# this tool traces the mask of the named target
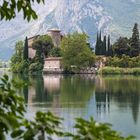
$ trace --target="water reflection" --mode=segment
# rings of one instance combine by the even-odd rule
[[[132,112],[133,118],[135,123],[137,123],[138,119],[139,112],[140,92],[139,87],[140,89],[140,77],[128,76],[105,76],[107,77],[88,75],[76,75],[72,76],[56,75],[34,76],[29,76],[31,77],[21,75],[15,76],[14,74],[14,78],[18,78],[30,83],[29,87],[25,87],[24,86],[23,91],[26,102],[30,105],[30,104],[43,105],[43,102],[44,103],[46,107],[61,108],[68,108],[72,107],[77,108],[75,107],[83,108],[87,106],[89,101],[93,98],[95,97],[96,112],[98,116],[103,115],[100,113],[110,113],[110,103],[117,104],[117,108],[118,106],[120,110],[126,110],[126,108],[130,108]],[[95,96],[93,95],[95,92]]]
[[[97,81],[98,84],[96,84],[96,99],[100,106],[102,102],[109,105],[107,106],[110,106],[110,101],[114,103],[117,103],[118,107],[122,110],[122,109],[125,110],[129,107],[131,109],[133,117],[135,123],[137,123],[139,113],[140,93],[140,77],[130,76],[118,76],[102,77],[98,76],[96,81]]]
[[[103,76],[87,75],[75,75],[71,76],[63,75],[46,75],[44,76],[29,76],[31,77],[23,76],[16,76],[20,79],[26,81],[30,81],[30,85],[24,88],[23,91],[26,102],[30,112],[34,111],[41,110],[45,111],[50,110],[55,113],[55,114],[65,118],[65,125],[67,130],[73,131],[72,127],[74,123],[74,118],[80,117],[88,118],[93,115],[96,120],[108,122],[113,124],[114,128],[117,129],[127,135],[130,134],[136,135],[140,138],[139,130],[140,128],[139,112],[140,100],[140,77],[130,76],[107,76],[101,77]]]

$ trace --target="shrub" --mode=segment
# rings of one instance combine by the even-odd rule
[[[131,74],[136,75],[140,74],[140,68],[126,68],[112,67],[105,67],[101,69],[98,71],[98,73],[103,74]]]
[[[97,122],[91,117],[89,121],[85,120],[81,118],[77,118],[76,121],[75,127],[77,132],[77,134],[73,136],[73,140],[131,140],[135,138],[132,136],[126,137],[126,138],[122,136],[121,135],[121,134],[116,131],[115,131],[111,129],[111,125],[106,123],[99,123]]]
[[[43,64],[39,63],[35,62],[37,63],[34,63],[30,64],[29,69],[30,74],[31,73],[38,72],[42,72],[43,66]]]
[[[61,51],[61,49],[57,47],[53,47],[50,52],[49,55],[53,57],[61,57],[62,56]]]
[[[139,59],[140,61],[140,56],[134,57],[131,58],[131,57],[124,55],[121,57],[108,57],[105,65],[107,66],[114,67],[129,68],[131,68],[140,67],[140,63]]]

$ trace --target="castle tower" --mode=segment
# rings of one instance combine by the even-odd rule
[[[61,30],[53,28],[54,29],[49,29],[47,33],[52,39],[53,43],[55,47],[60,47],[62,37],[61,32]]]

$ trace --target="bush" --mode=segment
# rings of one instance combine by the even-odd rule
[[[118,132],[111,129],[111,125],[106,123],[100,123],[96,122],[93,118],[89,118],[91,119],[88,121],[81,118],[77,118],[76,121],[75,127],[77,131],[77,134],[73,136],[73,140],[131,140],[135,138],[132,136],[126,137],[126,138],[122,136]]]
[[[61,49],[57,47],[53,47],[50,52],[49,55],[53,57],[61,57],[62,56],[61,51]]]
[[[20,62],[13,64],[12,64],[11,68],[12,72],[17,73],[23,73],[28,72],[28,68],[29,64],[27,61],[23,60],[20,61]]]
[[[111,67],[116,67],[127,68],[131,68],[140,67],[140,63],[139,59],[140,61],[140,56],[134,57],[131,58],[131,57],[124,55],[123,56],[119,58],[120,57],[108,57],[105,65]]]
[[[38,72],[42,72],[43,66],[43,64],[39,63],[35,62],[37,63],[34,63],[30,64],[29,69],[30,74],[31,73]]]
[[[131,74],[136,75],[140,74],[140,68],[126,68],[112,67],[105,67],[101,69],[97,72],[100,74]]]

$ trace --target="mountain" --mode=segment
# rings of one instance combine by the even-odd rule
[[[89,35],[91,44],[95,43],[96,34],[98,30],[102,30],[103,34],[107,34],[110,33],[112,37],[112,40],[114,40],[121,35],[130,36],[133,26],[134,22],[140,23],[140,0],[115,0],[117,1],[111,0],[46,0],[45,5],[41,4],[42,5],[35,4],[34,6],[39,16],[38,20],[29,22],[22,20],[22,13],[18,14],[16,18],[10,21],[0,21],[0,59],[7,60],[9,59],[14,51],[14,46],[15,42],[19,40],[23,40],[26,36],[30,37],[39,34],[46,34],[47,30],[51,28],[56,28],[56,27],[61,29],[63,34],[76,31],[81,32],[85,32]]]

